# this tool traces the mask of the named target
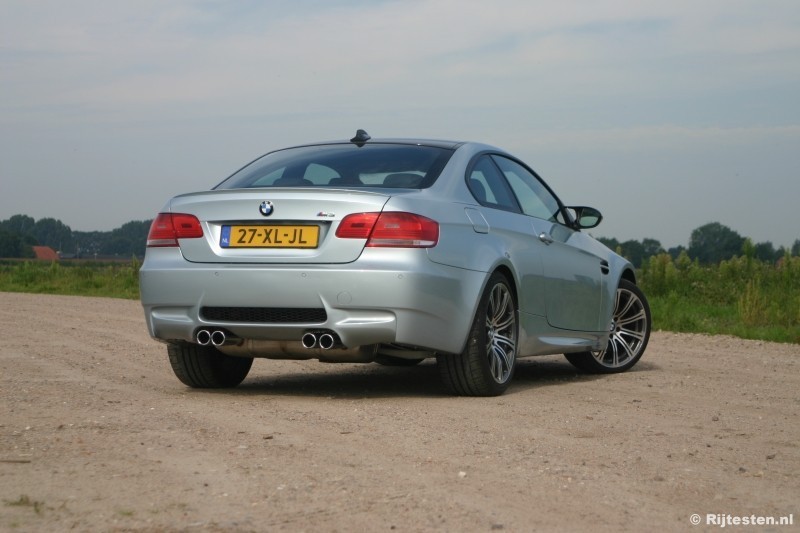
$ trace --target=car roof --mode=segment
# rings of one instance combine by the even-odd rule
[[[435,139],[409,138],[372,138],[362,144],[366,145],[371,144],[390,144],[419,145],[450,149],[455,149],[466,143],[462,141],[439,140]],[[357,144],[350,140],[333,140],[327,141],[305,143],[287,148],[307,147],[318,146],[348,144]]]

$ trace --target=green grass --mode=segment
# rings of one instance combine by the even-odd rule
[[[689,332],[709,334],[725,334],[747,339],[767,340],[777,342],[800,343],[800,332],[797,327],[788,327],[780,325],[749,325],[743,322],[734,308],[718,304],[705,304],[668,297],[657,296],[649,299],[653,316],[654,329],[681,332]]]
[[[800,343],[800,257],[784,257],[777,265],[759,261],[751,257],[740,257],[711,266],[704,266],[690,260],[685,254],[674,260],[666,253],[649,259],[638,274],[638,279],[651,304],[654,329],[682,332],[734,335],[743,338],[795,343]],[[139,299],[138,275],[139,263],[134,260],[128,263],[60,262],[0,262],[0,291],[111,297],[133,299]]]
[[[732,335],[743,338],[795,343],[800,343],[800,257],[785,257],[776,265],[745,257],[736,258],[711,266],[702,266],[683,255],[674,261],[668,254],[651,257],[639,274],[640,283],[651,305],[654,329],[674,331]]]
[[[0,262],[0,291],[70,295],[97,296],[135,299],[139,299],[138,274],[139,264],[135,260],[127,263],[51,262],[24,261],[26,262]]]

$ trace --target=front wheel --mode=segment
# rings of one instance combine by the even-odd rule
[[[491,276],[480,300],[464,351],[460,354],[443,354],[436,356],[442,379],[447,388],[456,394],[470,396],[496,396],[501,394],[507,389],[514,374],[517,349],[517,309],[514,294],[506,277],[497,272]]]
[[[167,346],[170,363],[175,374],[182,383],[193,388],[230,388],[239,385],[249,373],[253,360],[252,358],[227,356],[212,346],[203,346],[194,344],[176,343],[171,343]]]
[[[603,374],[623,372],[634,366],[642,356],[648,343],[651,329],[651,314],[648,302],[642,291],[632,282],[622,279],[617,290],[610,338],[605,350],[565,354],[565,356],[570,363],[580,370],[588,373]]]

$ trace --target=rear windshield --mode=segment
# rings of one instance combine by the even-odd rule
[[[240,170],[214,188],[227,189],[273,187],[333,187],[356,188],[374,187],[387,188],[426,188],[432,185],[453,153],[451,149],[430,146],[370,143],[359,147],[354,144],[338,144],[300,147],[277,151],[267,154]]]

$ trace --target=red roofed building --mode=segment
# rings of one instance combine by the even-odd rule
[[[50,247],[46,246],[32,246],[36,259],[40,260],[55,261],[60,260],[57,252]]]

